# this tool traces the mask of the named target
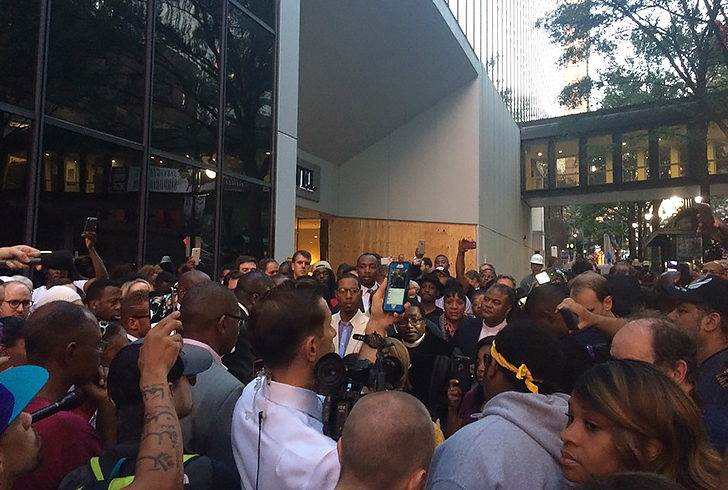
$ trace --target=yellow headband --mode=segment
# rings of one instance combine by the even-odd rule
[[[501,366],[516,374],[516,378],[523,381],[530,392],[537,394],[539,393],[539,387],[534,383],[542,381],[533,378],[528,368],[525,364],[521,364],[519,368],[517,368],[511,364],[497,351],[495,342],[493,342],[491,348],[491,357]]]

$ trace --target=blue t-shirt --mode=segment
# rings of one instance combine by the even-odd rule
[[[718,452],[723,455],[728,445],[728,349],[724,349],[710,357],[698,367],[695,389],[696,394],[703,407],[702,411],[709,439]]]

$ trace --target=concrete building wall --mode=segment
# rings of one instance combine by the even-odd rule
[[[478,78],[480,91],[480,143],[479,175],[480,189],[479,196],[478,241],[479,247],[478,254],[480,261],[487,261],[495,265],[497,271],[514,275],[518,280],[528,272],[528,261],[531,254],[530,209],[520,198],[520,134],[519,129],[492,83],[485,75]]]
[[[295,237],[296,176],[298,121],[298,80],[300,40],[300,0],[287,0],[279,4],[278,52],[277,93],[276,119],[277,123],[275,139],[276,143],[275,151],[276,161],[274,176],[273,217],[274,221],[272,257],[279,261],[285,260],[293,248]]]
[[[478,84],[476,80],[457,90],[342,165],[339,176],[339,211],[342,216],[391,220],[434,221],[476,224],[478,219],[478,181],[477,177],[478,157]]]
[[[320,170],[320,197],[318,202],[298,196],[296,199],[297,206],[316,211],[328,215],[339,215],[339,178],[340,170],[338,166],[316,156],[298,149],[298,158],[318,166]]]
[[[528,260],[534,248],[541,249],[541,244],[532,243],[530,208],[520,199],[520,135],[518,127],[487,76],[481,76],[454,92],[339,167],[299,150],[299,157],[321,167],[321,200],[317,203],[298,197],[299,206],[326,214],[348,218],[374,219],[392,223],[402,220],[432,227],[433,234],[440,223],[476,225],[479,248],[475,254],[469,253],[467,259],[494,263],[499,271],[519,276],[528,273]],[[440,227],[440,233],[449,235],[444,240],[452,243],[452,256],[456,251],[457,227]],[[439,251],[428,247],[428,255],[435,255]],[[387,237],[370,237],[376,241]]]

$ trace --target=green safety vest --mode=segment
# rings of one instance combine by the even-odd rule
[[[78,490],[120,490],[130,485],[134,481],[135,475],[125,476],[118,476],[121,466],[127,458],[123,458],[118,461],[111,472],[108,476],[104,475],[101,467],[99,457],[95,457],[90,460],[90,466],[96,479],[95,483],[78,488]],[[200,456],[196,454],[183,454],[184,467],[187,467],[188,462],[193,461]]]

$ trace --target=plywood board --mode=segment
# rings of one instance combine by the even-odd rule
[[[355,264],[359,255],[364,252],[375,252],[383,256],[391,256],[396,260],[401,253],[406,259],[411,261],[420,238],[426,241],[426,256],[434,260],[436,255],[441,254],[447,255],[451,263],[451,271],[454,275],[455,259],[457,254],[458,242],[461,238],[476,240],[476,226],[472,225],[351,218],[329,218],[328,253],[329,261],[335,270],[340,263]],[[477,255],[475,251],[466,253],[466,270],[477,269]]]

